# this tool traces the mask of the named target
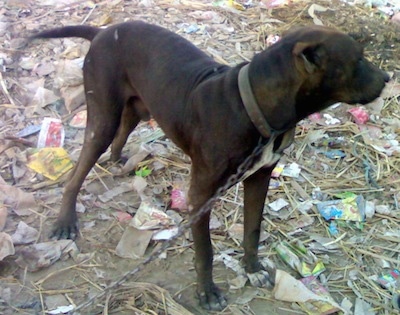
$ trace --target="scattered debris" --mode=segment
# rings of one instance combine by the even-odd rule
[[[318,260],[315,255],[314,255],[304,247],[304,245],[299,242],[296,244],[290,244],[286,242],[283,242],[276,245],[275,249],[281,259],[286,263],[293,269],[299,272],[301,276],[305,277],[313,275],[313,276],[317,276],[325,271],[325,267],[322,261]]]
[[[279,198],[273,202],[268,204],[271,210],[276,212],[289,205],[289,203],[285,200],[281,198]]]
[[[20,221],[15,232],[11,237],[14,245],[29,244],[34,242],[38,239],[39,235],[39,233],[36,229],[31,227],[24,222]]]
[[[34,150],[33,153],[29,157],[29,162],[27,166],[34,171],[54,181],[58,179],[63,175],[69,171],[73,166],[71,159],[70,159],[66,150],[62,148],[58,147],[47,147],[42,149]]]
[[[19,188],[7,184],[1,176],[0,179],[0,202],[8,206],[15,212],[20,216],[25,215],[31,214],[31,211],[28,210],[36,207],[36,202],[33,193],[26,192]]]
[[[143,256],[153,236],[153,231],[149,230],[141,230],[136,228],[132,226],[127,226],[115,250],[116,254],[121,257],[126,258],[138,259]]]
[[[71,256],[73,257],[77,255],[78,250],[76,244],[71,240],[60,240],[58,241],[39,243],[21,248],[18,251],[18,257],[15,261],[22,269],[27,268],[27,271],[34,272],[47,267],[53,264],[60,259],[63,254],[68,254],[72,250]]]
[[[1,206],[0,207],[0,233],[3,230],[6,224],[6,221],[8,213],[7,208],[3,205]]]
[[[53,118],[45,117],[43,120],[41,129],[39,134],[37,148],[57,147],[63,147],[65,135],[61,120]]]
[[[0,232],[0,261],[1,261],[6,257],[12,255],[14,255],[15,251],[12,239],[10,235],[4,232]]]
[[[87,110],[83,110],[74,115],[74,116],[69,123],[70,126],[76,128],[82,129],[86,127],[87,114]]]
[[[315,282],[315,278],[311,277],[314,281],[303,280],[305,282],[297,280],[289,274],[282,270],[277,269],[274,291],[274,296],[276,299],[290,302],[298,302],[304,310],[309,314],[331,314],[343,309],[332,299],[327,291],[319,284],[316,286],[310,283]],[[313,288],[317,292],[314,292],[307,287],[307,285]]]
[[[352,193],[344,194],[345,198],[343,199],[321,202],[317,204],[317,208],[324,219],[328,221],[334,219],[344,220],[355,221],[361,222],[365,220],[365,202],[363,196],[354,194]]]
[[[188,209],[186,193],[181,187],[183,183],[179,183],[179,184],[176,183],[174,188],[172,189],[171,194],[171,207],[172,209],[176,209],[182,211],[187,211]]]
[[[349,113],[353,116],[354,120],[357,124],[364,124],[369,120],[369,116],[365,109],[364,109],[360,107],[353,107],[348,110]]]

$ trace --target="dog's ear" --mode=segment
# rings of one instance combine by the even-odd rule
[[[293,50],[293,54],[296,59],[296,67],[302,67],[298,70],[304,70],[309,74],[313,73],[318,69],[322,67],[326,54],[325,50],[322,44],[318,43],[299,42],[295,44]]]

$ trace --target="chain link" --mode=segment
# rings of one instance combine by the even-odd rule
[[[165,251],[176,242],[178,238],[184,234],[188,230],[192,224],[196,223],[202,216],[202,215],[211,210],[213,203],[231,187],[237,183],[245,179],[245,174],[250,168],[254,164],[255,160],[260,154],[262,152],[265,145],[270,145],[274,137],[271,137],[269,143],[264,144],[261,139],[253,151],[239,166],[236,172],[229,177],[224,185],[218,188],[214,195],[185,223],[179,226],[177,234],[162,245],[158,250],[154,252],[140,263],[138,266],[122,275],[119,279],[108,286],[102,291],[85,302],[80,304],[72,311],[68,314],[80,315],[79,311],[91,306],[96,300],[100,299],[113,289],[121,285],[134,275],[143,269],[148,264],[156,259]]]

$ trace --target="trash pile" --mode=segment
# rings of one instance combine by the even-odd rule
[[[237,185],[218,201],[212,214],[210,226],[215,254],[216,275],[229,296],[228,312],[286,314],[390,314],[399,309],[400,169],[400,47],[399,4],[395,1],[272,1],[189,0],[89,1],[24,1],[1,1],[0,35],[3,39],[0,54],[0,215],[0,313],[13,314],[22,308],[26,313],[45,312],[52,314],[64,314],[102,290],[176,234],[180,224],[188,219],[186,195],[190,173],[190,160],[165,137],[155,121],[141,123],[130,137],[123,153],[127,160],[121,164],[108,163],[110,151],[103,155],[84,182],[77,206],[81,223],[79,240],[50,241],[48,235],[60,205],[63,185],[80,152],[87,116],[83,88],[82,63],[90,43],[80,39],[58,39],[36,42],[25,47],[22,36],[53,25],[86,24],[104,26],[130,19],[141,19],[164,26],[184,36],[223,64],[234,65],[251,58],[255,53],[278,41],[283,32],[292,26],[311,23],[333,26],[348,32],[365,44],[367,56],[390,73],[392,79],[378,99],[365,107],[336,104],[324,112],[311,115],[296,127],[296,139],[274,170],[264,210],[264,222],[260,243],[261,263],[278,268],[273,290],[248,286],[255,280],[241,267],[243,225],[241,184]],[[165,314],[201,314],[194,297],[195,285],[191,282],[193,269],[190,230],[158,260],[95,305],[108,312],[149,310]]]

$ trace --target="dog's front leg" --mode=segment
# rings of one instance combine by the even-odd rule
[[[195,266],[197,274],[197,293],[202,307],[208,310],[219,311],[225,308],[227,305],[226,299],[220,290],[213,281],[212,273],[213,265],[213,253],[209,231],[209,223],[210,211],[209,213],[204,214],[199,221],[192,225],[192,229],[195,251]]]
[[[207,310],[219,311],[223,309],[227,306],[227,300],[220,290],[213,281],[213,252],[210,235],[209,222],[211,209],[207,209],[206,212],[200,215],[198,211],[203,211],[202,207],[213,195],[218,185],[213,185],[213,180],[207,178],[204,174],[197,175],[202,172],[197,172],[194,166],[192,172],[191,184],[189,192],[189,203],[192,210],[192,216],[201,215],[200,216],[191,226],[193,237],[195,253],[195,267],[197,274],[197,293],[202,307]]]
[[[261,265],[258,258],[258,247],[260,235],[260,230],[263,210],[272,171],[275,165],[274,166],[262,168],[243,181],[244,189],[244,234],[243,245],[245,254],[243,260],[245,270],[248,274],[251,284],[257,286],[272,286],[274,283],[274,270],[271,268],[266,268]]]

